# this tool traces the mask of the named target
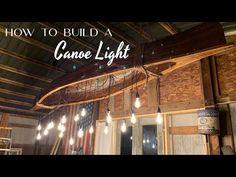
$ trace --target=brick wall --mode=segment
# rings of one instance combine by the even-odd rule
[[[180,110],[184,108],[189,109],[194,108],[198,108],[203,107],[203,99],[201,90],[200,67],[200,63],[199,61],[174,71],[169,74],[162,76],[161,80],[161,104],[162,110],[167,111],[173,111]],[[151,114],[156,112],[157,108],[156,80],[151,80],[147,86],[143,85],[138,88],[142,107],[137,110],[137,114]],[[120,94],[114,97],[114,110],[111,110],[113,114],[113,117],[119,117],[130,114],[130,106],[126,105],[123,110],[123,105],[129,98],[125,97],[125,101],[123,101],[123,94]],[[100,103],[99,115],[99,119],[105,119],[105,113],[107,104],[107,100],[101,100]],[[135,94],[133,96],[133,103],[135,98]],[[135,93],[135,87],[133,92]]]

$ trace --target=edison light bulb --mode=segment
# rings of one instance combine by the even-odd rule
[[[108,108],[107,113],[106,119],[107,123],[111,123],[112,122],[112,118],[110,110]]]
[[[76,114],[76,115],[74,119],[75,123],[76,122],[78,121],[80,117],[79,118],[79,114]]]
[[[84,133],[82,128],[80,128],[78,132],[78,137],[81,138],[83,137]]]
[[[126,132],[127,129],[125,121],[124,120],[121,126],[121,130],[123,133]]]
[[[46,137],[47,136],[49,132],[48,129],[45,129],[43,133]]]
[[[86,111],[85,108],[82,108],[81,115],[82,116],[84,117],[86,115]]]
[[[147,143],[151,142],[149,140],[149,139],[147,139]]]
[[[137,108],[140,108],[141,107],[140,98],[138,92],[137,92],[134,106]]]
[[[74,143],[74,139],[72,138],[70,138],[69,143],[71,145],[75,144]]]
[[[40,131],[37,135],[36,139],[39,140],[41,139],[41,136]]]
[[[63,132],[65,132],[66,129],[64,125],[62,123],[60,131]]]
[[[42,130],[40,129],[42,128],[40,124],[39,124],[37,128],[38,131]]]
[[[158,124],[162,124],[163,120],[161,113],[160,107],[158,107],[157,115],[156,120],[156,121]]]
[[[134,112],[132,112],[130,121],[131,121],[132,124],[135,124],[137,120],[136,116]]]
[[[62,133],[64,132],[60,132],[59,134],[59,138],[62,138],[64,134]]]
[[[52,121],[48,124],[47,129],[52,129],[54,126],[54,122]]]
[[[109,134],[108,133],[108,124],[106,123],[104,130],[105,135]]]
[[[61,120],[61,121],[62,124],[66,123],[67,119],[66,121],[66,116],[64,114]]]
[[[59,123],[57,128],[60,132],[61,130],[62,125],[63,124]]]
[[[152,148],[155,149],[155,145],[153,143]]]
[[[89,129],[89,133],[92,134],[93,134],[94,130],[93,126],[91,125]]]

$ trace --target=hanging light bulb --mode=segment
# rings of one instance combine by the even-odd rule
[[[135,124],[137,121],[137,119],[135,114],[132,110],[131,113],[131,119],[130,120],[132,124]]]
[[[69,144],[72,145],[74,144],[74,139],[71,137],[69,141]]]
[[[61,121],[58,125],[57,129],[60,131],[61,131],[62,124]]]
[[[84,133],[83,129],[81,127],[78,132],[78,137],[81,138],[83,137]]]
[[[37,140],[40,140],[41,139],[41,135],[39,131],[36,137]]]
[[[93,134],[94,130],[93,125],[91,125],[89,129],[89,133],[92,134]]]
[[[136,108],[140,108],[141,106],[139,94],[137,91],[136,96],[136,97],[134,105]]]
[[[39,124],[37,128],[38,131],[40,131],[42,127],[41,128],[41,124]]]
[[[46,137],[47,136],[49,132],[47,128],[46,128],[43,133]]]
[[[108,123],[106,121],[104,131],[105,135],[109,134],[108,133]]]
[[[86,109],[84,108],[83,107],[81,111],[81,115],[83,118],[86,114]]]
[[[126,132],[127,129],[125,120],[124,120],[121,126],[121,129],[122,133]]]
[[[75,123],[76,122],[80,119],[79,114],[76,114],[75,118],[74,119]]]
[[[162,124],[163,120],[161,113],[160,107],[158,105],[157,118],[156,116],[156,121],[158,124]]]
[[[153,149],[155,149],[155,145],[153,143],[152,148]]]
[[[60,132],[59,134],[59,138],[62,138],[64,134],[62,133],[64,132]]]
[[[106,121],[108,124],[112,122],[112,118],[111,113],[108,107],[107,112]]]
[[[65,124],[67,120],[65,115],[63,115],[61,121],[62,124]]]
[[[49,130],[53,128],[54,128],[54,122],[52,121],[48,124],[47,129],[49,129]]]
[[[151,142],[149,140],[149,139],[147,139],[147,143]]]
[[[62,124],[60,130],[61,132],[65,132],[66,128],[65,129],[65,125]]]

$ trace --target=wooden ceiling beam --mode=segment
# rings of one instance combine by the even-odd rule
[[[32,99],[35,99],[35,96],[33,95],[23,93],[19,92],[12,91],[0,88],[0,93],[12,95],[24,98],[30,99],[34,100]]]
[[[38,116],[44,116],[47,114],[38,111],[28,110],[16,108],[5,106],[0,105],[0,111],[5,113],[9,113],[17,115],[29,115],[33,116],[31,115]]]
[[[69,36],[70,37],[66,37],[68,38],[76,43],[85,47],[95,52],[97,52],[97,48],[93,46],[85,41],[81,40],[81,39]],[[57,30],[58,34],[62,35],[64,38],[64,34],[62,29],[56,26],[51,24],[51,23],[42,22],[38,22],[39,24],[47,28],[55,28]]]
[[[17,74],[25,76],[38,80],[49,83],[53,82],[52,81],[52,79],[49,79],[38,75],[32,74],[22,70],[11,67],[1,64],[0,65],[0,69],[11,72]]]
[[[179,31],[177,28],[168,22],[159,22],[160,26],[163,28],[172,35],[177,34]]]
[[[16,100],[8,99],[1,97],[0,98],[0,102],[13,104],[27,107],[31,107],[34,105],[30,103],[29,103]]]
[[[131,29],[136,32],[149,42],[152,42],[153,40],[152,36],[139,26],[136,24],[132,22],[124,22],[125,26],[126,25]]]
[[[137,45],[137,42],[128,36],[123,32],[117,28],[116,28],[113,26],[107,23],[97,22],[99,24],[105,28],[108,29],[110,29],[112,33],[119,37],[123,40],[125,41],[134,47]]]
[[[16,53],[12,51],[7,50],[3,48],[0,48],[0,54],[3,54],[19,60],[22,61],[27,62],[32,64],[37,65],[41,67],[46,69],[51,70],[65,74],[66,73],[63,69],[56,67],[52,67],[54,66],[44,63],[40,62],[39,60],[24,56]]]
[[[20,87],[33,90],[36,91],[40,91],[38,92],[42,91],[42,88],[40,87],[27,84],[23,83],[8,79],[1,77],[0,78],[0,82],[5,84],[9,84],[11,85]]]

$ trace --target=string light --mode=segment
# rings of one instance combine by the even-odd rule
[[[69,143],[71,145],[75,144],[74,143],[74,139],[72,138],[70,138]]]
[[[91,125],[89,129],[89,133],[92,134],[93,134],[94,130],[93,126]]]
[[[84,108],[83,107],[81,111],[81,115],[83,118],[86,114],[86,109]]]
[[[127,128],[125,120],[122,122],[121,129],[122,133],[126,132]]]
[[[40,140],[41,139],[41,135],[39,131],[36,137],[37,140]]]
[[[131,113],[131,119],[130,120],[132,124],[135,124],[137,121],[137,119],[135,114],[132,110]]]
[[[162,124],[163,120],[161,113],[160,107],[158,106],[157,114],[156,121],[159,125]]]
[[[65,124],[67,120],[65,115],[63,115],[61,121],[62,124]]]
[[[42,128],[40,123],[37,128],[37,129],[39,132]]]
[[[62,133],[64,132],[60,132],[59,134],[59,138],[62,138],[64,134]]]
[[[49,132],[47,128],[46,128],[43,133],[46,137],[47,136]]]
[[[83,137],[84,133],[83,129],[81,127],[78,132],[78,137],[81,138]]]
[[[111,113],[108,107],[107,112],[107,114],[106,119],[107,123],[111,123],[112,122],[112,118]]]
[[[140,108],[141,106],[140,97],[138,91],[136,94],[136,97],[134,105],[136,108]]]
[[[109,134],[108,133],[108,123],[106,121],[104,131],[105,135]]]
[[[48,124],[47,129],[49,129],[49,130],[53,128],[54,128],[54,122],[52,121]]]
[[[80,119],[79,114],[76,114],[75,118],[74,119],[75,123],[76,122]]]

